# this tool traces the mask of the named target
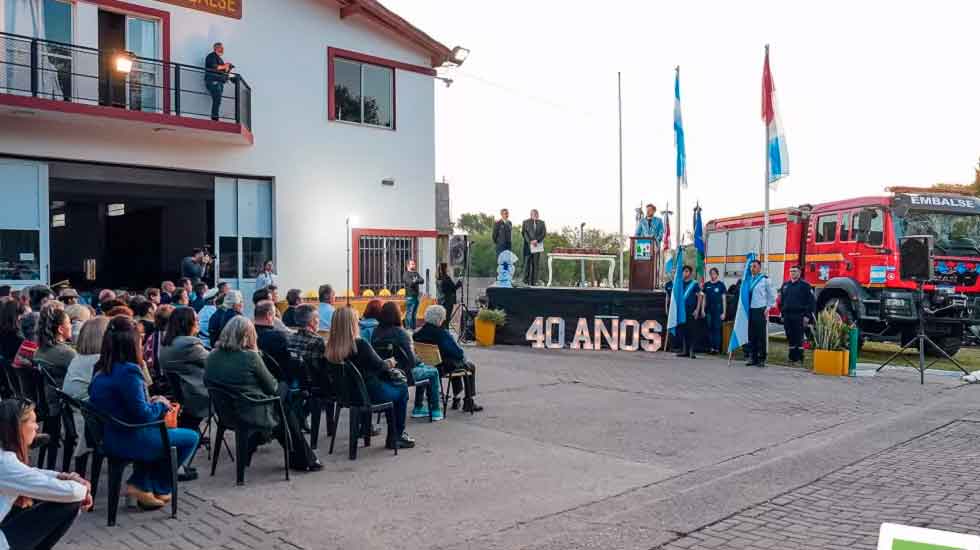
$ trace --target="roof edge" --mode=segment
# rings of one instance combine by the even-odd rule
[[[357,12],[363,14],[395,35],[407,40],[417,46],[430,55],[432,67],[438,67],[449,61],[452,55],[451,49],[409,22],[376,0],[336,0],[342,8],[357,8]]]

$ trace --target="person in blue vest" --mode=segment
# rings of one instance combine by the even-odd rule
[[[662,220],[656,216],[656,207],[652,204],[646,204],[646,216],[641,218],[637,225],[635,233],[635,237],[645,237],[652,238],[656,241],[658,250],[662,241],[664,230],[664,225]]]
[[[684,265],[683,270],[683,296],[685,312],[685,322],[677,326],[678,343],[681,350],[675,355],[696,359],[695,350],[698,338],[698,324],[697,319],[701,318],[703,306],[703,296],[699,284],[692,278],[693,270],[691,266]]]
[[[705,297],[703,302],[704,306],[703,313],[707,327],[710,353],[720,353],[721,347],[722,326],[726,315],[726,286],[719,278],[719,270],[712,267],[709,271],[709,281],[704,284],[702,290]]]
[[[747,366],[766,367],[767,353],[768,311],[776,304],[776,295],[768,276],[762,273],[761,262],[757,260],[753,260],[750,267],[752,277],[751,282],[746,281],[750,286],[749,294],[750,298],[748,337],[749,335],[749,348],[747,352]]]

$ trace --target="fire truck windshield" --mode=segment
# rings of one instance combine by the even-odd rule
[[[980,215],[910,210],[899,222],[900,235],[908,236],[913,235],[933,235],[937,254],[980,256]]]

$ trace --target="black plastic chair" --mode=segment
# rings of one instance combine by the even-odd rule
[[[182,405],[186,404],[183,382],[177,373],[171,372],[167,369],[166,365],[162,365],[163,369],[163,373],[166,378],[174,401]],[[199,425],[196,430],[200,436],[201,446],[204,446],[207,452],[207,457],[209,461],[211,460],[212,446],[208,436],[211,431],[211,420],[209,416],[202,430]],[[229,447],[225,444],[230,458],[234,461],[234,458]],[[196,455],[197,449],[195,451],[188,463],[191,463]]]
[[[56,387],[54,381],[40,366],[35,360],[32,367],[12,369],[16,378],[19,390],[18,397],[30,400],[35,403],[35,411],[42,433],[49,435],[50,439],[49,444],[39,449],[37,462],[38,466],[51,470],[55,469],[57,461],[57,450],[60,446],[61,426],[61,417],[52,414],[45,389],[46,384]]]
[[[323,375],[324,361],[320,361],[315,365],[308,365],[301,359],[294,356],[291,360],[296,366],[292,367],[304,373],[304,377],[300,379],[301,388],[307,399],[307,411],[310,416],[310,445],[312,449],[317,450],[321,419],[325,414],[327,422],[327,437],[335,437],[337,424],[335,418],[337,397],[328,377]]]
[[[12,370],[12,360],[0,355],[0,398],[8,398],[19,394],[19,388],[16,384]]]
[[[327,378],[329,386],[334,393],[336,401],[335,425],[339,420],[342,409],[347,408],[349,412],[349,458],[356,461],[358,439],[363,435],[366,447],[370,446],[371,430],[364,427],[369,424],[372,413],[384,412],[386,416],[387,428],[386,444],[394,449],[394,455],[399,454],[394,432],[394,406],[392,402],[372,403],[367,391],[362,375],[354,365],[347,361],[342,364],[329,363],[325,361],[319,371],[322,376]],[[330,442],[329,454],[332,454],[336,437],[336,430]]]
[[[63,401],[82,412],[87,424],[88,441],[93,450],[92,474],[90,480],[93,497],[97,495],[99,481],[103,460],[108,459],[109,485],[107,491],[108,513],[107,526],[115,526],[123,475],[126,466],[138,461],[130,458],[114,456],[106,452],[104,444],[104,427],[111,426],[126,431],[135,431],[153,427],[159,428],[164,451],[161,459],[167,462],[171,475],[171,483],[173,490],[171,497],[171,517],[176,519],[178,507],[177,448],[171,445],[164,418],[150,422],[139,424],[132,424],[124,422],[95,408],[89,403],[72,398],[59,390],[56,390]]]
[[[423,391],[431,392],[431,381],[427,379],[425,380],[415,380],[411,369],[404,369],[400,367],[402,361],[407,359],[406,355],[403,349],[392,343],[380,343],[373,346],[379,356],[383,359],[395,358],[400,370],[405,373],[408,386],[414,386],[416,393]],[[433,421],[433,411],[430,406],[429,413],[429,421]]]
[[[278,395],[264,398],[253,398],[236,389],[220,385],[211,382],[206,384],[211,402],[211,417],[215,419],[217,428],[216,437],[217,445],[227,444],[224,439],[225,431],[230,430],[235,433],[236,443],[236,482],[239,486],[244,485],[246,467],[249,462],[249,442],[253,434],[260,434],[264,430],[251,426],[241,421],[239,409],[244,408],[272,408],[275,416],[280,423],[283,434],[284,467],[286,480],[290,480],[289,463],[291,443],[288,425],[282,403]],[[211,476],[214,476],[220,454],[218,451],[212,453]]]

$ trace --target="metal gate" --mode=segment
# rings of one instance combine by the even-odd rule
[[[358,243],[359,265],[358,285],[361,292],[370,289],[376,293],[382,289],[387,289],[394,294],[404,287],[403,278],[408,260],[416,257],[417,239],[413,237],[395,237],[361,236]]]

